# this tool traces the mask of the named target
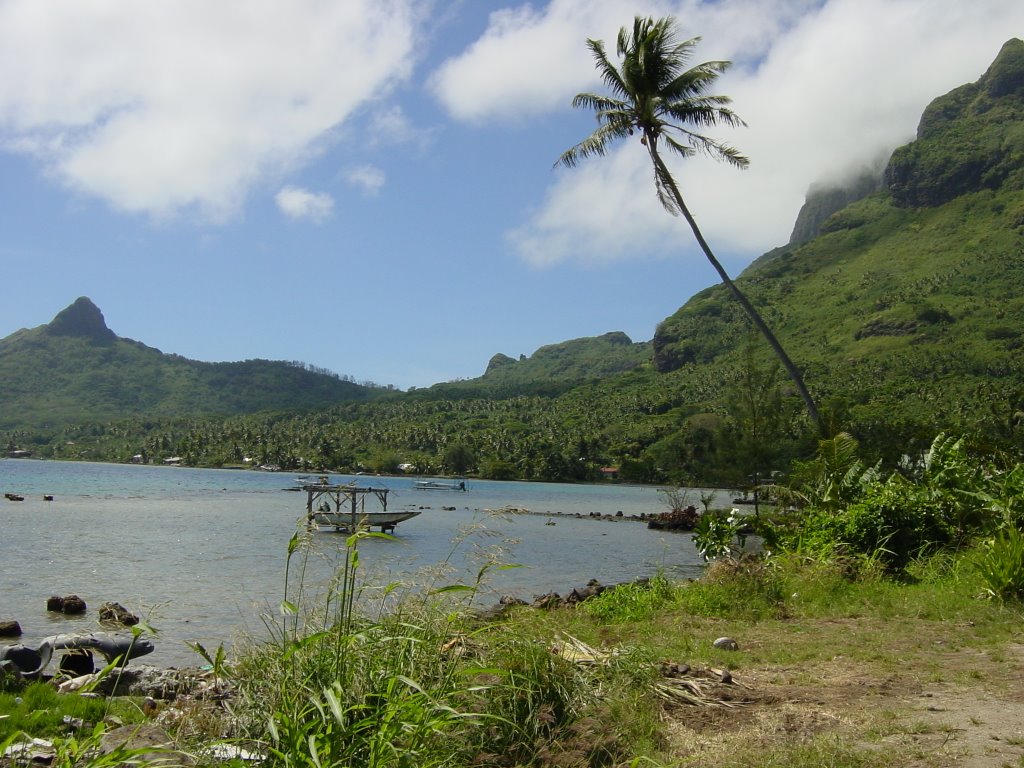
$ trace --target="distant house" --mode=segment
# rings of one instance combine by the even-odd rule
[[[411,463],[402,463],[398,465],[398,469],[402,472],[405,473],[415,472],[417,469],[416,465]]]
[[[12,450],[7,453],[8,458],[28,458],[33,454],[29,451],[23,450]]]
[[[169,465],[179,465],[182,461],[181,457],[173,456],[175,457],[169,457],[164,459],[162,464]]]
[[[140,464],[144,463],[143,454],[136,454],[131,457],[130,463],[135,464]]]
[[[619,477],[619,466],[611,466],[609,467],[604,467],[600,468],[600,471],[602,478],[610,480],[617,480]]]

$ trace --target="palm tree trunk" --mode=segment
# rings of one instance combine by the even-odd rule
[[[756,309],[730,278],[711,250],[691,213],[685,204],[679,189],[660,156],[653,141],[647,141],[648,150],[659,176],[668,187],[679,210],[689,225],[704,254],[753,323],[768,342],[793,381],[804,402],[810,417],[819,431],[823,434],[823,424],[818,409],[805,384],[799,370],[791,360],[776,337]]]

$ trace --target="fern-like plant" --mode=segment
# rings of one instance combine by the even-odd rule
[[[1024,600],[1024,534],[1016,526],[1007,526],[984,545],[984,553],[978,566],[979,572],[986,586],[986,591],[994,598]]]

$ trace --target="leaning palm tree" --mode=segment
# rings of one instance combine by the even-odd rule
[[[605,155],[612,141],[638,133],[653,163],[657,196],[670,214],[684,216],[703,252],[730,291],[771,346],[795,384],[815,425],[821,430],[821,417],[800,373],[760,314],[734,283],[708,245],[659,152],[659,144],[685,158],[700,152],[743,169],[750,161],[733,147],[703,135],[699,130],[720,124],[742,126],[746,124],[728,107],[729,97],[708,95],[708,89],[731,62],[712,60],[687,69],[687,64],[700,38],[679,41],[672,16],[656,20],[637,16],[631,34],[624,26],[618,34],[617,51],[623,62],[618,68],[609,60],[602,41],[588,40],[596,66],[612,95],[581,93],[573,99],[573,107],[593,109],[599,126],[588,138],[563,153],[557,164],[575,167],[582,158]]]

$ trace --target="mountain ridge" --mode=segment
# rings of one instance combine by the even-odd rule
[[[253,360],[213,364],[164,353],[137,340],[119,337],[107,327],[102,311],[87,297],[82,296],[57,314],[50,323],[30,329],[22,329],[0,340],[0,429],[55,428],[65,424],[149,416],[224,416],[270,410],[309,410],[351,400],[363,400],[380,395],[380,391],[325,372],[310,370],[300,364],[281,361]]]

